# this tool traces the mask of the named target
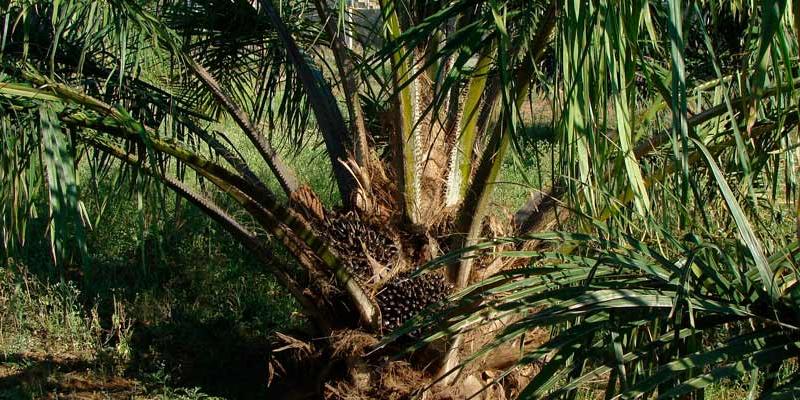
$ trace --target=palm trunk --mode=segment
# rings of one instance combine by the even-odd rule
[[[331,20],[327,5],[321,0],[315,0],[314,4],[320,19],[324,25],[324,29],[331,41],[330,47],[333,53],[339,75],[351,124],[351,134],[353,138],[353,148],[356,161],[365,175],[362,179],[369,181],[369,174],[371,163],[371,153],[368,142],[368,134],[358,92],[360,80],[356,74],[356,69],[342,36],[337,33]],[[345,11],[349,16],[350,10]]]
[[[323,137],[337,184],[344,204],[349,207],[358,185],[355,178],[344,166],[348,158],[346,147],[349,135],[347,127],[328,84],[324,80],[320,71],[312,67],[307,61],[292,37],[285,24],[273,7],[271,0],[261,0],[260,4],[271,21],[287,51],[288,57],[297,70],[306,93],[313,110],[321,133]]]
[[[213,96],[217,99],[256,147],[275,175],[284,191],[289,194],[298,189],[298,181],[295,174],[282,159],[275,149],[267,142],[265,135],[256,128],[247,115],[232,99],[212,76],[200,65],[195,61],[186,55],[185,57],[187,64],[194,73],[206,86]]]
[[[481,226],[492,190],[491,186],[498,175],[505,153],[510,141],[511,132],[507,132],[511,127],[499,120],[495,125],[489,142],[486,148],[473,180],[467,191],[466,196],[457,216],[456,225],[457,232],[462,232],[461,236],[456,238],[453,248],[462,248],[476,243],[481,233]],[[532,62],[538,61],[543,55],[550,37],[555,27],[558,11],[558,6],[554,0],[549,5],[541,24],[533,41],[536,47],[531,48],[534,55]],[[530,85],[531,74],[533,69],[530,63],[526,63],[515,74],[514,81],[518,84],[509,107],[518,107],[525,101]],[[457,287],[464,287],[468,284],[473,262],[472,257],[466,257],[461,260],[458,266],[453,265],[448,268],[450,278],[455,282]]]
[[[396,131],[394,136],[395,159],[396,169],[398,173],[401,199],[406,218],[413,224],[419,223],[419,185],[417,151],[418,138],[415,125],[417,116],[414,111],[415,100],[413,91],[414,85],[412,80],[413,76],[409,63],[414,64],[413,49],[406,49],[401,46],[392,55],[393,83],[395,88],[396,98],[394,98]],[[380,4],[384,19],[387,25],[387,35],[390,40],[396,39],[401,33],[400,21],[394,8],[395,3],[386,0],[382,0]]]
[[[475,76],[471,78],[467,86],[463,108],[459,116],[458,133],[457,143],[451,151],[451,163],[446,192],[446,206],[454,206],[461,202],[464,197],[471,176],[473,161],[473,152],[478,135],[476,131],[482,96],[486,86],[493,49],[488,49],[478,58]]]

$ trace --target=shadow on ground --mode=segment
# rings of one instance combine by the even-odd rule
[[[89,266],[62,264],[55,266],[47,256],[49,247],[45,240],[31,240],[23,253],[11,267],[17,281],[9,284],[27,288],[27,281],[36,281],[42,290],[67,281],[77,289],[68,292],[86,323],[90,320],[98,324],[98,337],[92,337],[103,349],[113,351],[123,343],[128,349],[124,362],[108,361],[99,353],[97,360],[85,361],[88,355],[33,354],[39,345],[0,358],[0,399],[61,398],[123,398],[198,399],[204,396],[176,395],[172,388],[197,388],[198,393],[230,399],[274,399],[287,392],[287,386],[273,367],[273,384],[268,388],[273,343],[269,340],[274,332],[286,332],[303,325],[303,319],[294,313],[294,306],[262,266],[225,234],[211,228],[202,221],[185,224],[145,243],[144,248],[161,250],[141,253],[142,247],[135,245],[96,252]],[[42,293],[26,291],[23,295],[33,299],[27,312],[49,314],[51,307],[36,299]],[[46,330],[23,332],[46,341],[58,340]],[[53,329],[65,329],[60,321]],[[65,341],[80,339],[69,337]]]
[[[22,353],[0,356],[0,399],[105,399],[158,398],[202,399],[207,395],[229,399],[293,399],[316,398],[318,377],[314,376],[316,369],[307,367],[301,369],[285,360],[278,361],[272,357],[275,344],[264,338],[236,331],[235,327],[224,321],[209,324],[183,320],[179,323],[150,327],[138,326],[133,336],[133,347],[142,350],[135,353],[126,370],[119,375],[100,358],[96,362],[67,356],[58,356],[42,353]],[[193,397],[189,391],[177,391],[168,387],[195,388],[193,392],[203,394]],[[283,380],[283,376],[293,376],[299,380],[288,382]]]
[[[304,398],[317,391],[315,371],[307,365],[303,368],[281,354],[274,353],[274,349],[280,345],[266,337],[244,331],[234,323],[224,319],[208,322],[179,318],[175,322],[149,327],[137,327],[133,340],[134,348],[140,349],[132,363],[132,368],[146,368],[160,364],[171,377],[172,383],[180,386],[201,388],[204,393],[229,399],[255,399]],[[285,376],[299,377],[300,382],[289,382],[284,380]],[[138,370],[139,374],[148,374],[147,370]]]
[[[221,319],[209,322],[203,322],[187,317],[179,317],[173,322],[150,326],[137,326],[133,335],[133,348],[137,349],[130,367],[139,374],[147,374],[151,376],[166,374],[172,383],[181,386],[201,388],[204,393],[231,399],[266,398],[267,391],[268,369],[271,353],[271,345],[266,338],[254,336],[242,331],[232,322]],[[154,366],[162,370],[153,370]]]
[[[31,353],[20,353],[0,357],[0,398],[13,400],[34,398],[39,399],[128,399],[142,394],[144,387],[135,381],[117,376],[103,374],[97,371],[98,365],[78,359]]]

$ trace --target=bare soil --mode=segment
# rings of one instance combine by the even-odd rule
[[[123,399],[140,398],[145,394],[144,386],[136,381],[112,375],[103,375],[95,370],[94,365],[79,358],[67,356],[55,356],[39,353],[24,353],[10,355],[0,358],[0,397],[13,399],[31,397],[45,399],[78,399],[83,400],[106,399]]]

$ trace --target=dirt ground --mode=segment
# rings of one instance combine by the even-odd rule
[[[141,383],[113,375],[105,376],[93,369],[93,365],[81,359],[67,356],[55,356],[32,353],[22,353],[0,358],[0,399],[22,399],[31,396],[44,399],[79,399],[83,400],[144,398],[145,388]]]

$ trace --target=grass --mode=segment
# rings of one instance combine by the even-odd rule
[[[255,392],[264,392],[270,334],[276,330],[286,331],[303,325],[303,317],[294,312],[295,305],[273,280],[224,234],[195,220],[177,237],[161,238],[163,246],[175,251],[140,255],[136,240],[99,241],[92,247],[92,264],[79,271],[50,265],[46,262],[29,266],[20,261],[6,259],[0,283],[0,398],[38,398],[54,391],[61,394],[73,392],[69,382],[79,378],[81,387],[92,387],[98,391],[118,387],[130,396],[146,398],[205,398],[204,391],[233,398],[247,398]],[[103,232],[126,224],[101,224],[92,234],[114,236],[114,232]],[[154,241],[157,232],[148,232],[143,239]],[[39,246],[45,248],[46,244],[29,242],[28,247]],[[128,248],[118,248],[119,243],[127,243]],[[36,256],[26,261],[44,261]]]
[[[138,380],[123,378],[124,370],[132,358],[132,320],[127,316],[124,303],[115,302],[110,326],[103,327],[97,304],[87,309],[82,306],[82,294],[74,282],[45,282],[32,275],[23,265],[7,260],[9,265],[0,271],[0,399],[62,398],[105,399],[139,398],[144,399],[210,399],[197,388],[173,388],[170,381],[154,379],[152,375],[142,375]]]
[[[540,98],[535,100],[526,102],[520,110],[523,124],[522,131],[517,137],[517,141],[505,159],[492,194],[492,209],[496,218],[507,219],[528,200],[532,194],[551,185],[552,175],[554,164],[551,150],[554,137],[554,133],[551,127],[552,112],[549,100]]]
[[[85,358],[96,352],[101,340],[97,337],[98,321],[90,317],[96,314],[96,308],[91,309],[86,318],[79,302],[80,293],[73,282],[60,282],[53,284],[45,284],[28,274],[22,267],[13,266],[3,270],[0,279],[0,322],[0,350],[4,355],[37,351],[55,355],[70,354]]]
[[[58,383],[74,374],[73,366],[88,368],[93,374],[82,378],[94,382],[101,393],[104,385],[123,386],[129,396],[149,398],[206,398],[205,392],[230,398],[249,398],[266,392],[267,361],[272,333],[303,329],[304,319],[294,302],[257,261],[219,227],[186,202],[177,203],[172,195],[162,202],[145,197],[143,201],[155,201],[154,207],[139,207],[137,191],[116,190],[117,182],[104,178],[94,190],[86,173],[81,175],[83,196],[89,215],[94,219],[88,237],[89,263],[67,260],[52,264],[44,219],[31,220],[26,244],[16,259],[6,258],[0,265],[0,353],[3,365],[0,375],[0,398],[38,398],[52,391],[69,393],[71,389]],[[324,176],[319,163],[310,162],[318,156],[312,149],[289,160],[295,165],[304,166],[306,177]],[[277,262],[292,263],[292,259],[276,248]],[[22,384],[28,377],[42,375],[34,384]],[[159,210],[152,215],[142,209]],[[46,203],[38,208],[46,211]]]

